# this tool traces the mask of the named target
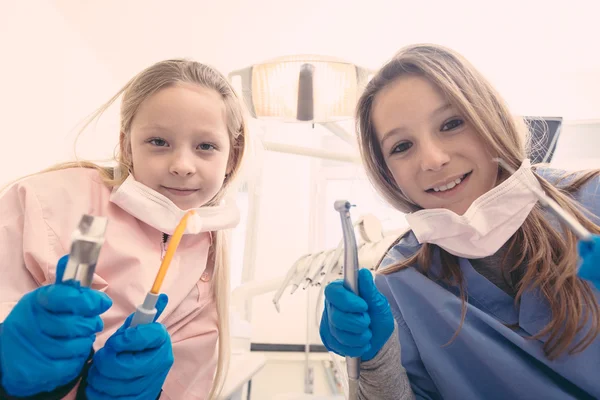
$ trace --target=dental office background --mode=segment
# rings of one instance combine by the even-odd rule
[[[0,124],[2,143],[0,147],[0,185],[61,161],[73,159],[74,143],[81,122],[122,87],[132,75],[156,61],[172,57],[190,57],[213,65],[225,73],[283,55],[318,54],[339,58],[375,70],[405,43],[434,42],[452,47],[463,54],[492,81],[517,115],[563,118],[552,164],[565,169],[600,168],[600,26],[597,21],[600,6],[597,1],[550,2],[546,1],[443,1],[429,2],[313,0],[293,1],[260,0],[186,1],[150,1],[0,0]],[[389,207],[374,193],[359,164],[273,151],[257,146],[249,169],[260,176],[259,184],[242,186],[238,195],[243,220],[234,233],[232,290],[239,289],[243,283],[264,281],[282,276],[300,256],[336,247],[341,238],[339,215],[333,210],[333,201],[344,198],[358,205],[352,211],[354,220],[367,213],[377,216],[387,234],[402,230],[406,225],[403,216]],[[242,317],[234,312],[234,337],[266,358],[263,366],[252,378],[252,399],[268,399],[282,393],[305,392],[306,362],[303,346],[308,342],[318,347],[317,287],[290,293],[288,288],[280,301],[281,313],[275,310],[272,291],[249,298],[249,311]],[[250,134],[264,142],[357,155],[357,150],[322,126],[251,119]],[[99,121],[86,130],[77,142],[77,156],[82,159],[102,160],[111,157],[118,141],[118,105],[111,107]],[[331,394],[324,371],[330,358],[324,351],[309,354],[313,394]],[[340,121],[339,125],[353,135],[354,120]],[[254,235],[246,235],[249,221],[255,225]],[[250,237],[253,249],[245,248]]]

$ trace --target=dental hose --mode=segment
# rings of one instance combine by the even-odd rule
[[[160,292],[161,287],[169,267],[183,235],[187,227],[189,217],[196,217],[195,210],[189,210],[182,218],[175,230],[168,245],[166,253],[151,289],[147,294],[142,304],[138,306],[131,322],[130,327],[153,322],[157,312],[156,305]]]
[[[334,203],[334,207],[340,214],[343,234],[344,246],[344,260],[343,273],[344,277],[343,281],[346,288],[351,290],[358,295],[358,271],[359,269],[357,245],[354,233],[354,229],[349,211],[352,206],[348,201],[341,200]],[[346,357],[346,363],[348,379],[348,400],[358,400],[358,385],[360,373],[360,358]]]

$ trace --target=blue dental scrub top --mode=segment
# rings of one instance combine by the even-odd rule
[[[534,291],[524,293],[517,307],[513,298],[477,272],[467,259],[459,259],[468,298],[466,318],[458,336],[446,346],[457,330],[461,320],[461,303],[457,289],[446,287],[427,278],[412,267],[386,275],[377,274],[375,280],[377,287],[387,297],[397,322],[401,349],[401,361],[406,370],[413,390],[417,399],[545,399],[600,399],[600,336],[582,352],[572,355],[564,354],[552,361],[547,360],[542,348],[545,338],[534,340],[526,338],[538,333],[551,319],[550,310],[542,295]],[[415,253],[420,246],[413,234],[409,233],[387,253],[380,266],[379,271]],[[596,216],[600,218],[600,179],[595,178],[587,183],[576,193],[575,198]],[[562,176],[562,171],[538,168],[536,172],[552,182],[554,177]],[[441,270],[439,254],[435,254],[431,267],[433,272]],[[596,291],[596,298],[600,303],[600,293]],[[591,218],[597,223],[600,219]],[[577,339],[583,338],[584,332]]]

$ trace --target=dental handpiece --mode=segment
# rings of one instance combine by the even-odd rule
[[[358,271],[359,269],[357,245],[352,222],[349,210],[353,206],[347,201],[342,200],[334,202],[334,208],[340,213],[344,243],[344,267],[343,265],[344,277],[343,281],[345,287],[351,290],[358,295]],[[349,400],[354,400],[358,399],[358,383],[360,372],[360,358],[346,357],[347,370],[348,374],[348,396]]]
[[[77,281],[83,287],[88,287],[91,285],[96,266],[103,243],[108,222],[106,217],[94,216],[84,214],[77,227],[73,233],[71,247],[67,264],[62,277],[62,282],[71,281]]]

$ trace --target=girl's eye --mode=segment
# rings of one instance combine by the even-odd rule
[[[213,145],[208,143],[204,143],[200,145],[199,144],[199,148],[204,151],[210,151],[215,149],[217,148]]]
[[[457,128],[463,125],[464,123],[464,121],[460,119],[453,119],[443,124],[441,130],[444,131],[449,131]]]
[[[163,139],[158,138],[155,138],[151,139],[147,142],[155,146],[159,147],[163,147],[167,145],[167,142]]]
[[[394,147],[391,152],[391,154],[398,153],[402,153],[406,151],[412,147],[412,143],[410,142],[402,142]]]

